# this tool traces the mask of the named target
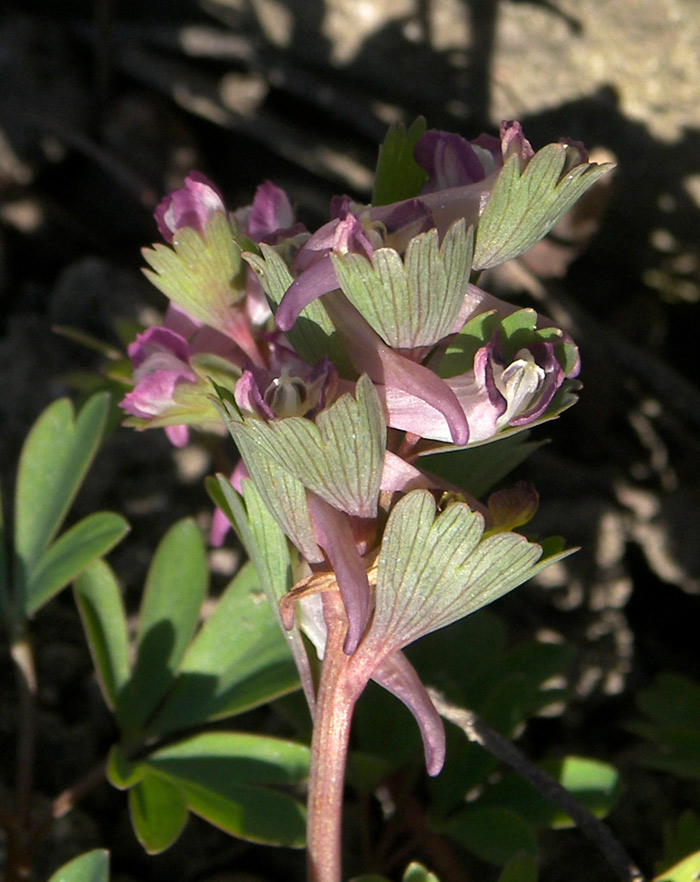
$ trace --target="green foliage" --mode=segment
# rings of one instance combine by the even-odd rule
[[[515,855],[507,862],[498,878],[498,882],[537,882],[538,876],[538,867],[536,858],[531,854],[527,852],[522,852]]]
[[[308,747],[261,736],[222,732],[186,735],[208,723],[241,713],[299,687],[293,661],[268,606],[254,567],[246,564],[221,595],[211,615],[198,627],[208,582],[206,558],[198,527],[188,519],[176,523],[161,541],[150,565],[133,645],[129,641],[126,617],[115,576],[104,562],[93,563],[76,581],[74,591],[105,700],[113,710],[122,732],[122,741],[111,750],[107,776],[115,787],[129,790],[130,813],[136,836],[150,854],[169,848],[181,832],[191,811],[234,835],[257,841],[301,847],[304,837],[304,808],[276,788],[303,780],[308,772]]]
[[[437,228],[412,238],[403,260],[394,248],[380,248],[374,251],[371,261],[363,255],[350,253],[331,255],[340,288],[362,316],[387,344],[394,348],[408,348],[429,345],[451,333],[463,304],[470,274],[473,245],[473,229],[466,230],[464,219],[451,225],[439,245]]]
[[[694,812],[687,810],[676,821],[665,824],[664,829],[663,856],[657,863],[655,869],[657,873],[663,873],[671,868],[691,854],[700,851],[700,819]]]
[[[569,168],[572,147],[562,144],[550,144],[537,152],[522,171],[520,156],[514,155],[509,157],[497,179],[477,227],[474,258],[474,269],[481,270],[500,264],[523,253],[536,244],[592,185],[613,167],[608,163],[600,165],[583,163]]]
[[[407,130],[404,123],[399,123],[390,127],[380,148],[375,173],[375,182],[371,201],[374,206],[385,205],[412,198],[418,195],[421,187],[428,178],[427,172],[415,161],[414,150],[417,142],[427,129],[424,117],[418,117]]]
[[[12,574],[5,558],[5,542],[0,553],[0,591],[3,610],[12,611],[17,623],[33,615],[95,560],[110,551],[126,534],[129,526],[121,516],[106,511],[89,515],[56,538],[97,451],[104,432],[110,404],[109,396],[103,393],[92,397],[76,417],[71,403],[66,399],[57,400],[42,413],[30,431],[21,452],[15,494],[14,550]]]
[[[66,864],[50,877],[49,882],[109,882],[109,857],[108,852],[101,850],[94,850],[78,857]]]
[[[456,449],[446,446],[433,453],[421,456],[418,464],[429,472],[458,485],[466,492],[477,498],[482,497],[541,446],[547,442],[543,441],[531,441],[529,430],[516,433],[505,433],[498,441]]]
[[[459,705],[473,710],[507,738],[523,728],[529,716],[566,698],[566,690],[550,684],[564,678],[573,655],[567,643],[530,642],[508,649],[503,625],[494,614],[484,610],[412,645],[406,652],[423,680],[438,687]],[[452,838],[483,859],[504,866],[515,882],[533,882],[536,878],[537,832],[569,825],[571,820],[516,773],[507,771],[494,778],[500,763],[479,745],[468,741],[456,727],[447,726],[447,761],[443,773],[428,782],[429,792],[427,822],[429,829]],[[379,688],[369,688],[358,704],[356,718],[357,748],[379,756],[395,770],[402,766],[419,769],[422,744],[406,710]],[[618,772],[606,763],[579,757],[567,757],[541,765],[586,807],[599,816],[607,814],[616,802],[619,787]],[[520,851],[531,856],[518,858]]]
[[[646,718],[628,725],[630,729],[650,742],[650,746],[642,752],[641,761],[646,767],[668,772],[683,778],[700,779],[700,685],[686,677],[673,673],[663,673],[658,675],[652,686],[640,692],[637,698],[637,705]]]
[[[684,859],[671,868],[663,872],[652,880],[652,882],[696,882],[700,875],[700,850]]]

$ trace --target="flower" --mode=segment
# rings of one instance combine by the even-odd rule
[[[197,231],[201,236],[205,235],[207,224],[213,215],[226,212],[222,196],[213,183],[204,175],[197,171],[193,171],[185,178],[184,187],[173,191],[161,200],[155,211],[155,217],[160,233],[167,242],[172,243],[178,232],[184,228],[191,228]]]

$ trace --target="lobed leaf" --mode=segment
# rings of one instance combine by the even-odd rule
[[[358,517],[370,517],[375,515],[380,485],[386,441],[386,427],[383,411],[374,385],[366,375],[357,382],[355,396],[346,393],[318,415],[315,422],[303,417],[293,417],[268,423],[256,417],[247,417],[240,421],[231,420],[229,427],[232,435],[240,447],[250,473],[255,478],[255,464],[248,455],[252,445],[266,458],[334,507]],[[277,504],[273,498],[265,500],[274,513]],[[259,490],[261,481],[256,481]]]
[[[482,541],[484,523],[481,515],[470,510],[465,503],[454,502],[437,515],[433,496],[424,490],[413,490],[400,500],[389,515],[379,557],[376,590],[376,609],[370,637],[385,646],[402,647],[477,610],[513,589],[534,574],[543,549],[518,534],[501,533]]]
[[[516,154],[507,159],[495,183],[477,227],[474,256],[474,268],[480,271],[507,261],[525,252],[548,233],[556,223],[590,187],[613,167],[608,163],[599,165],[582,163],[567,170],[568,159],[567,154],[572,148],[564,144],[549,144],[537,152],[522,172],[520,159]]]
[[[185,227],[177,232],[172,248],[158,243],[151,249],[143,249],[142,254],[151,269],[145,269],[144,273],[151,283],[167,297],[194,318],[208,325],[225,330],[231,321],[231,305],[241,301],[245,293],[245,283],[240,274],[243,267],[240,248],[234,241],[230,223],[223,213],[216,213],[208,220],[204,237],[193,228]]]
[[[285,334],[295,352],[310,364],[314,364],[326,357],[330,358],[342,376],[352,377],[354,373],[343,347],[338,340],[335,326],[320,299],[313,301],[304,308],[294,324]],[[250,253],[245,253],[244,258],[259,278],[274,313],[287,290],[293,282],[294,278],[282,257],[271,246],[261,243],[259,248],[263,257]]]
[[[373,253],[371,261],[361,254],[332,254],[333,265],[342,291],[372,328],[391,348],[406,349],[432,345],[452,332],[466,293],[470,275],[473,246],[473,230],[466,231],[465,222],[462,218],[448,229],[439,247],[437,228],[416,236],[409,242],[404,260],[393,248],[379,248]]]

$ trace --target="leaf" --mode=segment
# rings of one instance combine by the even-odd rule
[[[96,453],[104,428],[110,403],[109,395],[103,393],[91,397],[75,418],[72,404],[67,398],[56,401],[43,412],[33,426],[24,443],[20,457],[15,495],[15,550],[20,588],[31,578],[34,566],[58,531]]]
[[[2,493],[2,487],[0,484],[0,614],[3,618],[8,616],[10,611],[8,562],[7,555],[8,547],[6,543],[4,520],[4,509]]]
[[[223,212],[217,212],[208,219],[204,236],[192,227],[185,227],[177,231],[172,247],[157,243],[152,249],[143,249],[142,255],[152,269],[143,270],[146,277],[168,298],[195,319],[208,325],[225,331],[232,321],[231,306],[241,301],[245,295],[245,281],[241,277],[242,264],[240,247],[234,242],[232,227]]]
[[[484,523],[482,515],[470,510],[466,503],[454,502],[437,515],[435,501],[428,491],[414,490],[402,498],[391,511],[385,530],[378,563],[375,616],[367,640],[400,648],[479,609],[516,587],[537,571],[536,564],[541,555],[541,548],[517,534],[500,533],[482,541]]]
[[[214,611],[189,647],[180,667],[174,684],[161,710],[151,725],[152,731],[162,734],[246,711],[299,687],[299,678],[291,655],[252,565],[248,563],[241,570],[220,598]]]
[[[113,512],[99,512],[86,517],[60,536],[41,556],[32,568],[23,593],[25,615],[31,616],[94,561],[111,550],[128,532],[129,526],[124,518]]]
[[[403,877],[403,882],[439,882],[438,876],[430,872],[422,865],[416,862],[412,862],[407,868]]]
[[[255,445],[265,457],[290,474],[304,486],[338,509],[356,517],[375,517],[386,443],[386,428],[383,410],[373,383],[366,375],[358,380],[354,396],[346,393],[318,415],[315,422],[303,417],[294,417],[268,422],[252,416],[238,421],[230,420],[229,428],[245,459],[250,445]],[[254,464],[246,459],[246,465],[254,479]]]
[[[304,308],[294,324],[285,334],[295,352],[312,365],[327,357],[332,361],[342,377],[352,377],[354,373],[344,349],[338,340],[336,329],[322,302],[316,299]],[[294,279],[285,261],[271,246],[261,243],[260,248],[263,257],[249,253],[244,253],[244,258],[259,277],[274,314],[284,295]]]
[[[671,673],[661,673],[656,677],[652,686],[641,691],[637,698],[637,707],[661,727],[680,727],[700,729],[700,685],[692,680],[679,674]]]
[[[114,710],[119,692],[128,680],[130,671],[127,620],[120,590],[113,573],[107,564],[101,560],[94,562],[81,573],[74,583],[74,594],[103,696],[109,708]]]
[[[201,607],[207,590],[208,572],[204,547],[198,527],[191,519],[185,519],[176,523],[160,542],[150,566],[141,607],[136,659],[132,675],[119,694],[117,700],[118,717],[128,739],[134,735],[138,727],[143,726],[173,682],[177,668],[186,650],[198,622]]]
[[[538,876],[538,867],[536,858],[531,854],[527,852],[522,852],[513,856],[505,865],[497,881],[498,882],[537,882]]]
[[[567,152],[573,149],[565,144],[549,144],[537,152],[521,173],[521,157],[514,155],[507,159],[495,183],[477,227],[474,258],[474,268],[480,271],[504,262],[525,252],[548,233],[557,222],[590,187],[613,167],[608,163],[599,165],[582,163],[567,170],[568,159]]]
[[[438,230],[434,229],[411,238],[404,259],[392,248],[380,248],[374,251],[371,260],[360,254],[332,254],[332,261],[342,291],[372,328],[392,348],[406,349],[432,345],[452,332],[463,302],[469,280],[473,247],[473,230],[466,231],[464,219],[460,219],[447,230],[441,245],[438,244]]]
[[[111,747],[108,756],[106,774],[108,780],[116,789],[126,790],[132,787],[144,778],[147,770],[142,763],[130,760],[125,754],[122,748],[118,743]]]
[[[412,198],[418,195],[423,184],[429,176],[414,158],[414,150],[417,142],[427,129],[424,117],[418,117],[407,130],[403,121],[390,127],[380,148],[375,173],[375,182],[371,201],[374,206],[386,205]]]
[[[303,806],[292,798],[273,790],[247,785],[235,785],[228,787],[225,795],[183,782],[183,789],[190,810],[210,823],[229,834],[253,842],[301,849],[305,844],[305,812]]]
[[[597,817],[604,817],[611,811],[618,799],[620,790],[619,773],[612,765],[584,757],[568,756],[560,760],[544,762],[540,766],[573,795],[582,806]],[[479,805],[506,808],[515,813],[534,827],[560,829],[573,826],[572,820],[557,806],[516,773],[507,773],[501,780],[486,790],[479,801]]]
[[[88,852],[74,859],[60,868],[57,872],[52,875],[48,882],[109,882],[109,852],[100,849]]]
[[[419,463],[420,467],[461,487],[468,493],[478,498],[482,497],[547,441],[530,441],[530,432],[526,430],[516,434],[510,434],[482,445],[473,445],[457,450],[446,447],[443,452],[438,451],[431,455],[421,456]]]
[[[663,856],[661,860],[657,862],[655,869],[658,874],[668,869],[689,854],[700,849],[700,819],[693,811],[687,810],[675,821],[664,825],[664,839]]]
[[[157,854],[169,848],[181,834],[188,820],[188,810],[184,795],[179,787],[167,778],[147,772],[143,778],[129,790],[129,808],[132,825],[139,841],[148,854]]]
[[[290,797],[260,785],[265,784],[276,786],[295,783],[308,776],[309,750],[305,746],[277,739],[231,732],[215,732],[197,735],[155,752],[144,761],[148,768],[176,784],[185,796],[189,809],[230,834],[253,841],[301,848],[305,840],[305,813],[303,807]]]
[[[665,871],[651,881],[653,882],[696,882],[700,875],[700,851],[690,855],[670,869]]]
[[[442,831],[482,859],[498,865],[503,865],[521,852],[537,855],[537,846],[535,836],[530,826],[515,813],[501,807],[488,808],[470,807],[458,813],[447,823]]]

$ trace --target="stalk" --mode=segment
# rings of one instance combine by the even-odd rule
[[[307,811],[307,869],[309,882],[342,882],[342,815],[345,769],[351,722],[355,704],[364,684],[358,688],[350,674],[351,657],[342,652],[347,626],[347,620],[339,592],[324,593],[324,610],[328,632],[325,656],[321,672],[311,748],[310,772]]]

